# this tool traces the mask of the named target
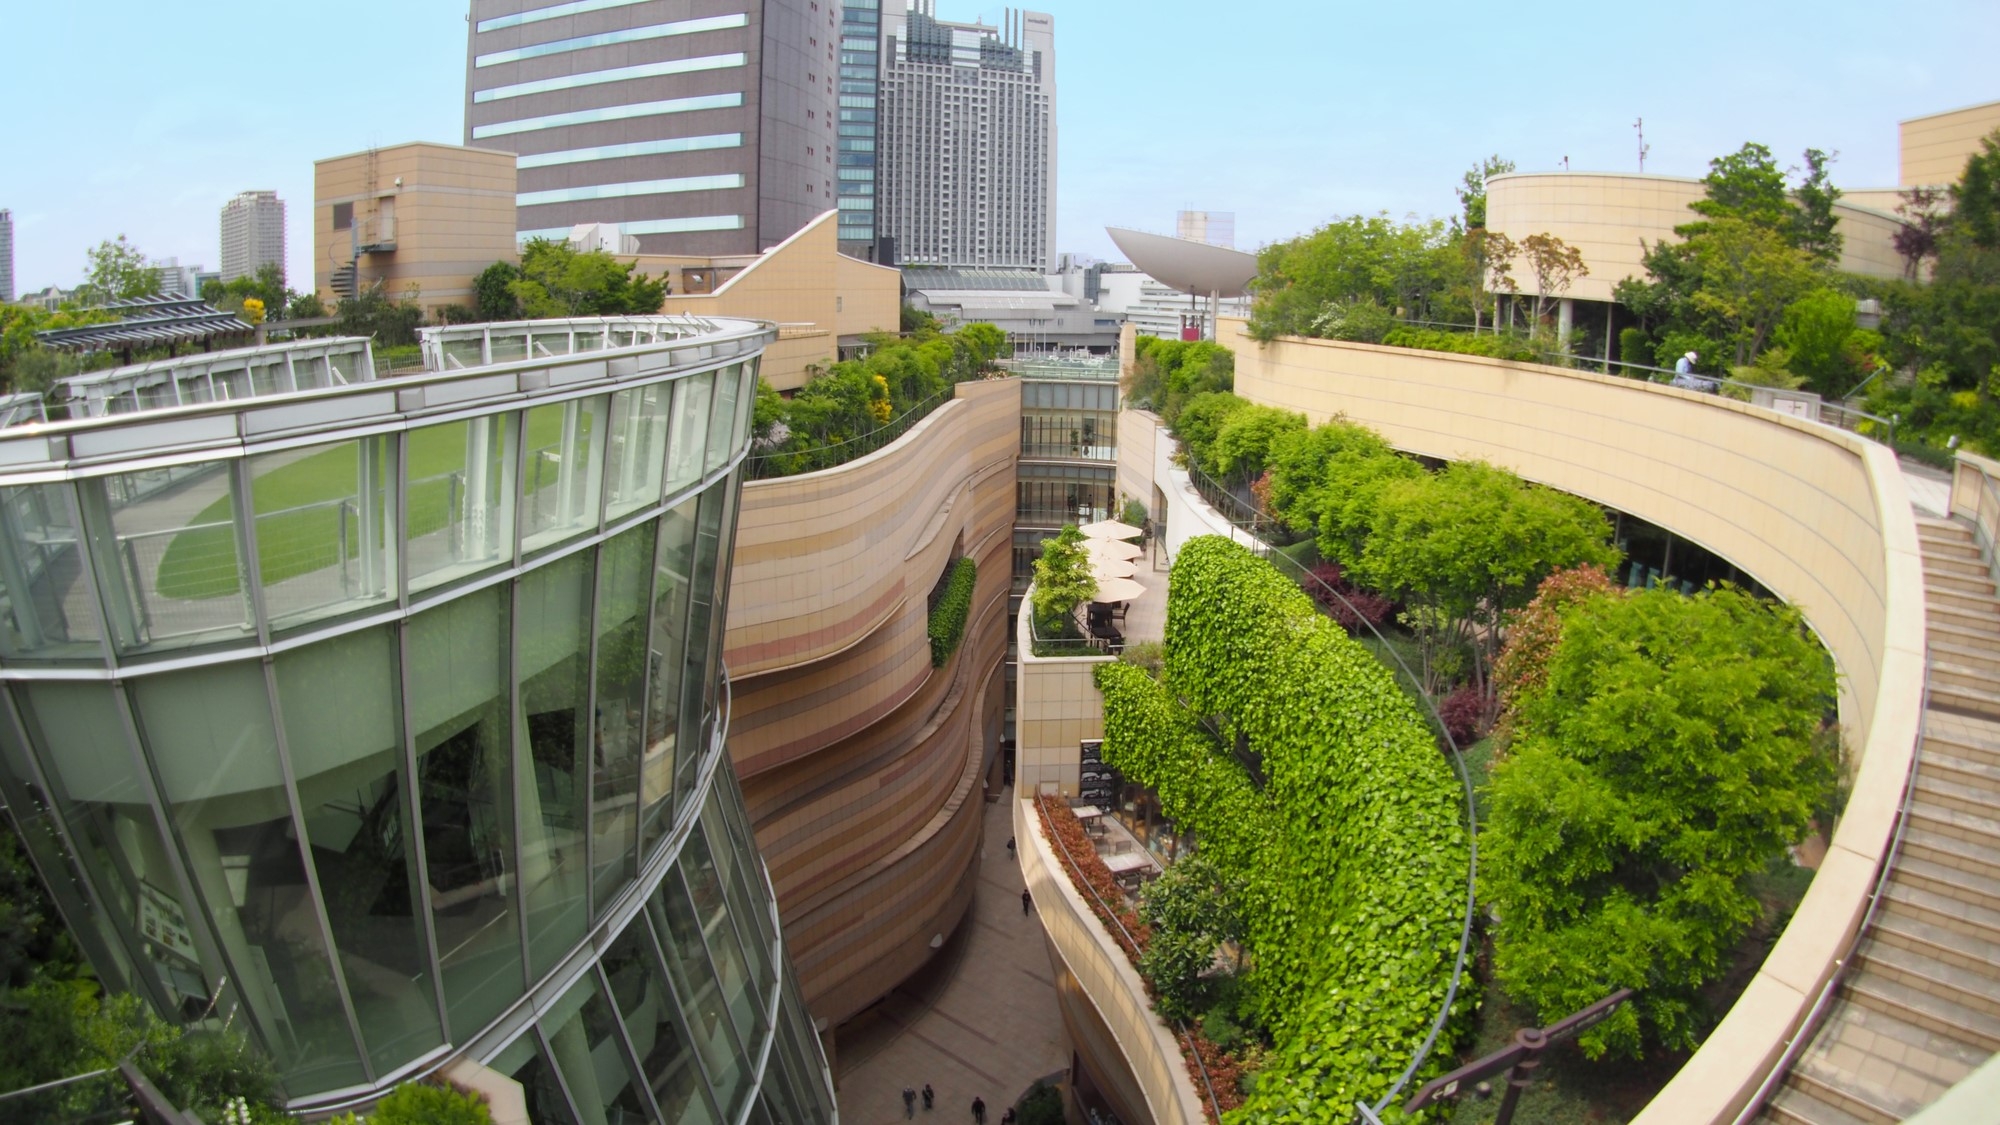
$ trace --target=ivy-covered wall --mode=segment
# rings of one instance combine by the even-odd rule
[[[1238,1121],[1351,1121],[1356,1101],[1379,1099],[1407,1066],[1444,1001],[1463,923],[1469,853],[1461,791],[1427,726],[1381,663],[1316,611],[1305,594],[1246,548],[1212,535],[1191,540],[1180,551],[1170,577],[1164,683],[1129,664],[1106,664],[1095,673],[1105,699],[1105,759],[1131,779],[1158,789],[1164,813],[1196,834],[1204,854],[1245,882],[1251,967],[1247,980],[1276,1047]],[[1431,1058],[1450,1057],[1449,1026]]]
[[[969,557],[963,557],[954,563],[947,579],[945,591],[929,615],[928,630],[933,667],[943,667],[960,643],[971,606],[977,578],[976,563]]]

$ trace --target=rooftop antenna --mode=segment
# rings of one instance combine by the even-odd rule
[[[1638,142],[1638,160],[1639,172],[1643,174],[1646,159],[1650,147],[1644,142],[1643,125],[1643,117],[1636,119],[1634,127],[1637,132]]]
[[[1569,159],[1568,155],[1564,155],[1562,159],[1563,168],[1566,173],[1570,170]]]

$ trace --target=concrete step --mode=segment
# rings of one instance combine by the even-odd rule
[[[1931,662],[1930,681],[1934,691],[1940,685],[1945,685],[1968,688],[2000,696],[2000,675],[1988,669],[1974,665],[1962,664],[1934,651]]]
[[[2000,643],[2000,616],[1927,605],[1927,641],[1941,641],[1972,646],[1989,646]]]
[[[2000,851],[1991,846],[1948,835],[1913,821],[1905,830],[1901,855],[1918,858],[1980,876],[2000,880]]]
[[[1885,978],[1864,970],[1849,978],[1846,987],[1849,996],[1860,1005],[1929,1030],[1943,1037],[1991,1052],[2000,1050],[2000,1018]]]
[[[1912,855],[1906,851],[1901,856],[1893,877],[1896,882],[1933,891],[1957,900],[1984,907],[2000,915],[2000,880],[1926,857]],[[1995,967],[1995,992],[2000,995],[2000,966]]]
[[[1993,644],[1971,643],[1959,636],[1929,638],[1928,647],[1933,661],[1981,671],[2000,678],[2000,638]]]
[[[1922,754],[1937,754],[2000,767],[2000,723],[1986,723],[1964,716],[1951,716],[1951,721],[1947,722],[1926,719]]]
[[[1810,1061],[1802,1058],[1788,1077],[1788,1085],[1810,1096],[1817,1105],[1815,1109],[1823,1115],[1828,1108],[1845,1115],[1846,1120],[1874,1125],[1895,1125],[1908,1115],[1892,1109],[1891,1099],[1883,1097],[1882,1093],[1859,1081],[1856,1075],[1835,1072],[1827,1067],[1810,1065]]]
[[[2000,602],[1990,593],[1967,593],[1954,590],[1943,589],[1927,584],[1925,592],[1927,607],[1958,609],[1981,613],[2000,613]]]
[[[1885,897],[1908,915],[1978,940],[2000,944],[2000,912],[1938,892],[1899,881],[1893,881],[1885,890]],[[2000,1042],[1996,1042],[1994,1050],[2000,1050]]]
[[[1949,929],[1910,913],[1892,900],[1877,915],[1871,931],[1873,940],[1896,946],[1938,961],[1975,972],[1987,971],[2000,962],[2000,942],[1991,942]]]
[[[1982,561],[1984,557],[1975,543],[1932,539],[1920,537],[1920,551],[1923,559],[1955,559],[1973,561]]]
[[[1910,814],[1912,828],[1931,831],[1960,840],[1970,847],[2000,852],[2000,821],[1920,800],[1912,803]]]
[[[1958,684],[1933,682],[1930,689],[1930,706],[1946,711],[1982,717],[2000,719],[2000,694]]]
[[[1866,969],[1935,997],[1942,998],[2000,1020],[2000,979],[1901,947],[1870,941],[1866,945],[1860,959]]]
[[[1927,516],[1916,516],[1916,525],[1921,539],[1949,542],[1977,543],[1970,525],[1953,519]]]
[[[1927,743],[1919,757],[1919,777],[1933,777],[1939,781],[1985,791],[1993,795],[1994,801],[2000,801],[2000,765],[1988,759],[1962,757],[1949,752],[1949,748],[1931,744]]]
[[[1922,561],[1926,576],[1933,574],[1992,579],[1992,570],[1982,558],[1969,558],[1957,555],[1937,554],[1925,554]]]
[[[1995,585],[1990,577],[1946,572],[1934,569],[1928,561],[1925,567],[1924,583],[1927,590],[1944,590],[1992,597],[1995,592]]]
[[[1985,788],[1942,779],[1934,775],[1927,776],[1920,771],[1915,783],[1914,803],[1949,809],[2000,822],[2000,796]]]
[[[1803,1083],[1795,1085],[1795,1079],[1788,1079],[1787,1083],[1774,1092],[1767,1101],[1760,1121],[1783,1125],[1884,1125],[1880,1120],[1857,1116],[1840,1107],[1821,1100],[1808,1091]]]

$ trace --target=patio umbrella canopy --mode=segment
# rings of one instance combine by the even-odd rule
[[[1135,538],[1143,534],[1143,529],[1115,520],[1105,520],[1083,525],[1078,529],[1085,538],[1107,540],[1121,540]]]
[[[1090,569],[1094,579],[1101,584],[1109,580],[1133,578],[1137,568],[1130,562],[1104,558],[1092,557]]]
[[[1137,560],[1145,554],[1144,548],[1121,540],[1087,539],[1084,545],[1086,552],[1093,557],[1121,561]]]
[[[1098,604],[1111,604],[1134,601],[1145,593],[1145,588],[1134,580],[1127,578],[1113,578],[1098,582],[1098,589],[1091,602]]]

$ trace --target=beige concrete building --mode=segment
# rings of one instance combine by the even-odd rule
[[[313,230],[315,291],[329,304],[362,288],[378,286],[393,299],[413,298],[430,316],[439,305],[471,303],[473,278],[496,260],[518,261],[515,234],[515,157],[510,153],[427,142],[414,142],[316,161]]]
[[[2000,127],[2000,100],[1914,118],[1900,122],[1901,167],[1900,180],[1903,187],[1944,185],[1956,182],[1962,174],[1967,158],[1979,151],[1982,140]]]

